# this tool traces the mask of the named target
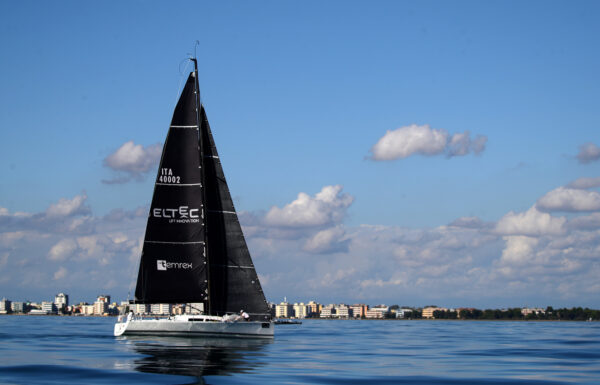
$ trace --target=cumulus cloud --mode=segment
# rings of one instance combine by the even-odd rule
[[[434,129],[429,127],[429,125],[414,125],[401,127],[394,130],[388,130],[371,149],[372,154],[371,159],[379,161],[385,161],[406,158],[415,154],[419,154],[428,156],[444,154],[448,157],[461,156],[467,155],[471,152],[478,154],[484,150],[488,137],[479,135],[472,140],[469,131],[462,133],[458,133],[451,135],[444,129]]]
[[[90,207],[84,204],[87,198],[87,194],[84,192],[80,195],[78,195],[71,199],[61,198],[57,203],[51,204],[47,209],[45,214],[49,217],[66,217],[78,215],[85,215],[91,212]]]
[[[568,184],[566,187],[576,189],[588,189],[598,187],[600,187],[600,177],[597,177],[593,178],[579,178],[576,180]]]
[[[160,159],[162,152],[162,145],[159,143],[145,147],[140,144],[135,145],[133,141],[128,141],[119,147],[116,151],[109,155],[104,160],[104,165],[114,171],[118,172],[118,175],[111,179],[101,181],[106,184],[116,184],[125,183],[134,180],[139,180],[143,179],[144,175],[156,167]]]
[[[537,201],[537,207],[542,210],[547,211],[562,211],[575,212],[596,211],[600,210],[600,193],[593,191],[589,191],[564,187],[559,187],[547,193]],[[578,184],[585,184],[585,182],[581,182]]]
[[[342,220],[346,213],[347,208],[352,204],[354,198],[348,194],[342,194],[343,186],[339,185],[324,186],[322,190],[313,197],[305,193],[299,193],[297,199],[281,208],[274,206],[267,212],[264,218],[264,222],[270,226],[297,227],[304,227],[325,226],[338,223]]]
[[[506,242],[506,246],[502,252],[501,261],[503,263],[513,265],[521,265],[533,258],[535,247],[540,241],[536,238],[525,236],[507,236],[503,237]]]
[[[581,164],[586,164],[600,159],[600,147],[599,147],[593,143],[589,142],[584,144],[579,147],[579,153],[577,154],[577,158]]]
[[[53,261],[62,261],[68,258],[76,250],[77,246],[76,242],[73,239],[67,238],[66,239],[62,239],[53,246],[50,250],[48,254],[48,258]]]
[[[308,239],[305,243],[303,247],[304,250],[312,253],[317,253],[321,254],[325,253],[342,252],[348,251],[348,245],[349,241],[345,238],[345,231],[340,225],[335,227],[326,229],[318,232]]]
[[[68,270],[66,268],[62,267],[61,267],[54,273],[53,278],[55,280],[60,280],[66,278],[68,274]]]
[[[502,217],[497,223],[495,229],[495,233],[506,235],[524,235],[533,236],[555,234],[560,234],[564,232],[564,226],[567,220],[563,217],[554,217],[547,213],[539,211],[535,205],[528,210],[522,213],[516,213],[511,211]]]

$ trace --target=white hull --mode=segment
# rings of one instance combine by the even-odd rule
[[[252,321],[226,322],[219,317],[200,315],[185,315],[154,319],[150,318],[137,318],[129,314],[124,320],[119,316],[119,321],[115,324],[114,331],[114,336],[127,335],[179,336],[192,337],[196,336],[199,337],[205,336],[212,337],[228,337],[273,338],[274,332],[273,322],[256,322]]]

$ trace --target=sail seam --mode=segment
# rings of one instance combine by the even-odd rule
[[[217,210],[216,210],[207,210],[207,212],[212,213],[221,213],[232,214],[236,214],[236,212],[234,211]]]
[[[155,183],[156,185],[167,186],[177,186],[181,187],[198,186],[202,186],[202,184],[201,183],[183,184],[165,183]]]
[[[215,266],[224,267],[235,268],[250,269],[254,269],[254,266],[246,266],[228,265],[213,265]]]
[[[198,128],[198,126],[196,125],[190,126],[176,125],[172,125],[169,127],[174,128]]]

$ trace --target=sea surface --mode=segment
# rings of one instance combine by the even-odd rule
[[[274,340],[128,337],[112,337],[114,318],[41,316],[0,316],[0,383],[7,384],[148,384],[301,384],[305,383],[328,384],[556,384],[571,383],[600,384],[600,322],[451,321],[397,321],[305,320],[302,325],[277,325]]]

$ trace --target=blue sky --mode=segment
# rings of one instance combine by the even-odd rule
[[[185,59],[198,39],[201,91],[229,183],[267,296],[275,302],[285,296],[294,301],[357,302],[490,307],[535,305],[600,306],[600,149],[599,4],[589,2],[356,2],[139,2],[90,3],[3,2],[0,6],[0,169],[0,295],[15,299],[45,299],[60,291],[70,292],[74,300],[91,300],[103,291],[124,299],[134,277],[156,165],[156,150],[163,141],[186,70]]]

